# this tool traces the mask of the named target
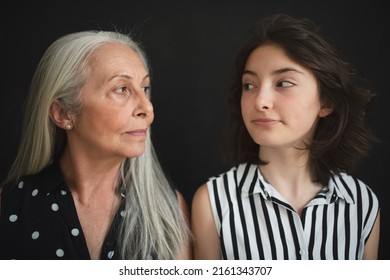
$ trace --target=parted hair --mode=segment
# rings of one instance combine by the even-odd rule
[[[353,66],[347,62],[342,53],[332,42],[320,34],[320,30],[312,21],[303,18],[299,19],[283,14],[275,14],[265,18],[251,29],[249,41],[242,48],[237,55],[233,69],[231,88],[229,94],[228,101],[231,117],[224,146],[226,158],[235,164],[243,162],[249,162],[262,165],[267,163],[258,158],[261,147],[252,140],[244,124],[241,112],[242,76],[248,58],[252,51],[265,44],[274,44],[283,48],[290,58],[313,73],[317,81],[320,101],[326,106],[332,109],[332,113],[318,121],[312,141],[306,147],[309,152],[309,165],[311,169],[313,181],[327,185],[332,173],[352,172],[360,160],[369,153],[372,146],[377,140],[370,129],[367,115],[374,93],[369,89],[367,81],[361,77]]]
[[[26,175],[37,173],[51,163],[53,159],[60,156],[66,143],[66,133],[52,122],[49,116],[49,107],[57,99],[65,109],[74,114],[79,114],[83,108],[80,96],[80,91],[88,78],[89,57],[101,46],[107,44],[121,44],[127,46],[136,52],[140,57],[149,72],[149,68],[145,55],[138,44],[127,34],[111,31],[97,31],[93,30],[73,33],[61,37],[51,44],[42,57],[32,80],[26,108],[23,131],[20,146],[6,182],[15,182]],[[179,209],[179,204],[175,191],[164,174],[158,160],[148,132],[145,151],[140,157],[124,159],[118,171],[119,179],[117,183],[118,189],[125,192],[125,213],[121,223],[118,238],[120,257],[124,259],[173,259],[184,248],[189,237],[187,224]]]

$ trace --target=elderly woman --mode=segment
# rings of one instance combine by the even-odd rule
[[[164,175],[154,152],[150,137],[150,127],[154,118],[153,107],[150,101],[150,76],[146,59],[140,47],[128,36],[117,32],[87,31],[67,35],[58,39],[48,48],[40,62],[32,81],[21,143],[15,160],[1,194],[0,244],[0,259],[185,259],[190,257],[189,236],[186,204],[180,193],[172,188]]]

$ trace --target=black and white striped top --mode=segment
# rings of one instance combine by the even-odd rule
[[[344,173],[332,177],[328,185],[314,198],[309,202],[299,216],[275,188],[265,181],[256,165],[248,164],[241,164],[227,172],[209,180],[208,187],[214,218],[221,243],[222,259],[361,259],[363,254],[364,246],[370,234],[379,210],[378,199],[371,189],[358,179]]]

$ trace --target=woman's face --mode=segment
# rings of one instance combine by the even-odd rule
[[[255,142],[263,147],[294,147],[305,148],[305,144],[310,143],[318,118],[326,116],[330,113],[329,109],[322,107],[320,102],[317,82],[313,74],[308,70],[289,58],[283,49],[276,45],[263,45],[254,50],[250,55],[246,63],[242,80],[243,90],[242,88],[241,106],[243,119],[249,133]]]
[[[149,99],[150,82],[149,75],[142,61],[137,53],[128,47],[118,44],[107,44],[97,49],[91,57],[88,70],[89,78],[81,90],[82,109],[80,114],[73,116],[74,127],[68,134],[68,143],[81,153],[87,153],[90,158],[116,158],[135,157],[141,155],[144,151],[147,134],[154,117],[152,104]]]

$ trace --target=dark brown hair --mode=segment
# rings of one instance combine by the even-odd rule
[[[280,14],[267,17],[252,29],[250,40],[242,49],[237,56],[229,98],[229,106],[231,113],[231,120],[226,139],[227,156],[235,164],[246,162],[258,164],[267,164],[259,158],[259,145],[254,142],[247,131],[242,118],[241,112],[242,76],[247,59],[253,50],[265,44],[275,44],[283,48],[290,58],[311,71],[315,76],[318,84],[320,99],[323,104],[332,109],[332,113],[327,117],[319,119],[314,135],[313,141],[307,147],[310,153],[309,164],[312,169],[312,176],[314,181],[327,185],[330,178],[331,173],[348,172],[352,171],[360,159],[368,153],[372,145],[376,140],[368,126],[367,115],[368,106],[374,94],[363,86],[365,81],[359,77],[351,65],[346,62],[341,52],[320,34],[316,26],[310,21],[306,19],[296,19],[287,15]]]

